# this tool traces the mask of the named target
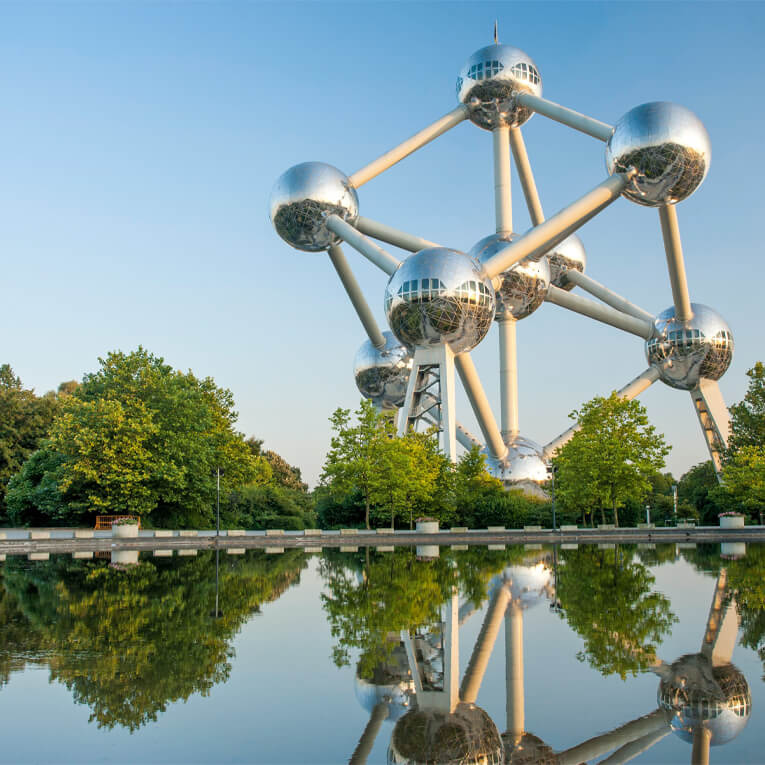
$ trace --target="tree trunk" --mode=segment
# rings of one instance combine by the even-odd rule
[[[370,522],[369,518],[370,514],[370,504],[368,494],[365,498],[365,521],[366,529],[369,530],[370,528]]]
[[[612,501],[614,522],[615,526],[618,527],[619,525],[618,514],[615,497]]]
[[[601,507],[600,509],[601,513],[601,520],[604,525],[606,524],[606,522],[604,510],[602,506]]]

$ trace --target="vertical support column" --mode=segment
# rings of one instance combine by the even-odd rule
[[[517,435],[519,431],[518,404],[518,382],[516,320],[509,315],[498,318],[500,361],[500,382],[501,434],[506,444],[509,437]]]
[[[370,719],[349,761],[349,765],[366,765],[368,757],[372,750],[375,741],[383,722],[389,716],[390,708],[388,704],[381,701],[375,705],[370,716]]]
[[[676,319],[680,321],[689,320],[693,315],[690,300],[676,210],[675,205],[663,205],[658,208],[673,298]]]
[[[710,759],[710,750],[712,733],[709,729],[700,726],[693,730],[693,738],[691,760],[691,765],[709,765]]]
[[[730,416],[717,382],[703,377],[691,392],[691,396],[702,430],[718,479],[721,477],[723,454],[727,446],[730,429]]]
[[[444,690],[448,695],[449,713],[453,712],[459,702],[459,611],[458,592],[454,587],[451,598],[444,607],[446,611],[445,617],[445,629],[443,637],[444,655]]]
[[[521,604],[515,600],[511,600],[506,610],[505,625],[506,697],[506,729],[514,743],[518,743],[524,734],[525,718],[523,646],[523,613]]]
[[[509,128],[501,126],[492,130],[493,142],[494,176],[495,209],[496,229],[497,234],[512,234],[512,209],[510,159]]]
[[[461,686],[460,697],[463,702],[470,703],[475,703],[502,623],[510,596],[507,587],[501,586],[495,593],[490,603]]]

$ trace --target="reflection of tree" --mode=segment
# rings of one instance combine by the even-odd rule
[[[208,551],[189,559],[145,560],[126,570],[117,571],[103,562],[87,563],[61,558],[27,570],[14,561],[4,573],[5,592],[0,609],[0,636],[4,645],[0,657],[0,674],[16,668],[20,660],[29,659],[48,664],[52,677],[70,688],[77,702],[88,705],[99,727],[124,726],[134,731],[166,710],[168,703],[187,699],[196,692],[205,696],[214,685],[228,679],[233,653],[229,642],[249,616],[258,611],[262,603],[276,600],[297,578],[306,561],[303,552],[293,551],[277,557],[256,553],[241,559],[227,558],[220,572],[221,617],[214,619],[215,585],[214,553]]]
[[[655,579],[644,565],[633,557],[633,552],[617,547],[613,549],[582,548],[563,552],[565,563],[559,571],[558,592],[568,623],[585,641],[584,651],[579,657],[604,674],[617,673],[624,679],[629,672],[635,674],[650,667],[655,661],[655,649],[676,619],[665,596],[651,589]]]
[[[364,563],[353,556],[324,555],[321,571],[327,583],[328,593],[322,597],[332,634],[337,640],[333,653],[334,662],[340,666],[350,663],[350,649],[361,649],[358,676],[371,680],[376,667],[386,661],[395,644],[388,639],[388,635],[439,621],[440,606],[451,596],[452,587],[456,585],[467,599],[478,605],[486,596],[488,582],[492,576],[523,553],[515,550],[490,551],[485,548],[472,548],[466,551],[445,551],[435,560],[417,560],[414,548],[397,548],[396,551],[383,554],[371,553]]]

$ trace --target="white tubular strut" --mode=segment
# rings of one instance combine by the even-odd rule
[[[659,370],[655,367],[651,366],[631,381],[624,387],[616,392],[619,397],[627,400],[631,400],[635,398],[657,380],[659,379]],[[580,428],[578,424],[573,426],[549,443],[543,448],[543,457],[547,460],[551,459],[557,450],[567,443]]]
[[[326,227],[350,245],[388,275],[393,274],[401,264],[401,262],[364,236],[356,229],[338,216],[333,214],[326,219]]]
[[[500,365],[500,387],[501,431],[503,440],[509,436],[517,435],[519,431],[518,377],[517,358],[517,321],[511,317],[501,317],[497,322],[499,333]]]
[[[358,188],[417,150],[465,120],[468,115],[468,108],[461,104],[441,118],[375,160],[368,165],[358,170],[349,177],[350,182],[354,187]]]
[[[526,149],[521,129],[516,127],[509,130],[509,138],[513,156],[531,220],[534,226],[538,225],[544,221],[544,215]]]
[[[689,320],[693,315],[690,300],[676,210],[675,205],[664,205],[659,208],[659,213],[672,292],[676,319],[680,321]]]
[[[653,323],[654,317],[650,313],[635,305],[590,277],[574,269],[568,269],[563,274],[563,278],[568,282],[581,288],[617,310],[639,319]]]
[[[468,352],[455,355],[455,365],[468,397],[491,456],[500,459],[506,455],[507,447],[502,439],[500,432],[481,383],[475,366]]]
[[[385,345],[385,339],[380,329],[345,257],[340,246],[334,245],[328,249],[328,254],[358,316],[373,346],[382,349]]]
[[[359,216],[354,227],[363,234],[411,252],[417,252],[423,249],[442,246],[428,240],[401,231],[371,219]]]
[[[632,316],[610,307],[568,292],[551,284],[548,289],[545,300],[552,303],[627,332],[647,340],[654,336],[656,331],[653,321]]]
[[[580,198],[539,225],[531,229],[521,237],[498,252],[484,264],[484,272],[492,279],[522,259],[544,254],[617,199],[630,182],[634,171],[622,174],[614,174]]]
[[[493,144],[495,213],[496,227],[496,234],[512,234],[512,211],[509,128],[501,126],[495,128],[492,132]]]
[[[694,406],[710,456],[719,480],[722,472],[722,458],[727,447],[730,430],[730,416],[717,382],[706,378],[701,378],[698,384],[691,392],[691,396]]]
[[[539,114],[605,142],[608,141],[613,131],[613,126],[605,123],[543,98],[527,93],[518,93],[515,98],[517,102]]]

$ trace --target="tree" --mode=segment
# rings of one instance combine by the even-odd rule
[[[640,502],[651,490],[650,477],[664,467],[664,457],[670,452],[662,437],[648,421],[645,409],[637,400],[625,400],[614,392],[607,398],[595,397],[569,416],[581,427],[571,440],[558,451],[555,461],[557,468],[557,495],[564,507],[576,507],[584,514],[588,508],[600,507],[603,520],[603,507],[609,507],[613,513],[614,523],[618,526],[618,510],[629,498]]]
[[[391,416],[387,413],[379,413],[371,401],[362,398],[359,408],[355,412],[357,424],[351,426],[349,409],[337,408],[330,419],[333,432],[330,449],[326,457],[321,477],[322,484],[327,486],[337,499],[357,490],[365,503],[365,528],[370,529],[370,512],[375,474],[381,468],[384,452],[382,445],[391,435]]]
[[[744,446],[756,447],[765,447],[765,365],[758,360],[753,368],[747,371],[747,375],[750,379],[744,400],[730,407],[731,419],[731,431],[728,448],[731,455]]]
[[[198,379],[192,373],[175,371],[160,358],[140,347],[130,354],[115,352],[100,360],[100,370],[85,376],[82,384],[70,394],[62,396],[51,430],[32,466],[10,482],[9,512],[18,518],[33,514],[51,515],[51,520],[83,519],[95,513],[131,513],[150,517],[153,525],[204,525],[212,523],[216,491],[215,471],[219,466],[224,472],[222,485],[225,492],[263,479],[262,458],[254,457],[233,425],[237,419],[231,392],[217,387],[211,378]],[[61,500],[54,503],[51,491],[55,485]]]
[[[692,467],[683,475],[678,483],[678,499],[682,502],[687,502],[693,506],[697,512],[701,523],[705,525],[716,525],[718,521],[718,514],[728,509],[729,499],[719,493],[719,482],[712,462],[709,460]]]
[[[745,512],[758,515],[762,520],[762,513],[765,508],[765,446],[741,446],[726,460],[722,474],[723,482],[718,491],[738,503]]]
[[[53,419],[57,403],[56,395],[51,393],[41,397],[36,396],[32,390],[24,388],[20,379],[8,364],[3,364],[0,368],[0,504],[4,500],[9,479],[18,472],[22,465],[47,434]]]
[[[284,488],[307,492],[308,486],[302,481],[301,470],[291,465],[279,454],[271,450],[262,450],[263,440],[250,437],[245,442],[255,456],[264,458],[272,470],[272,481]]]

